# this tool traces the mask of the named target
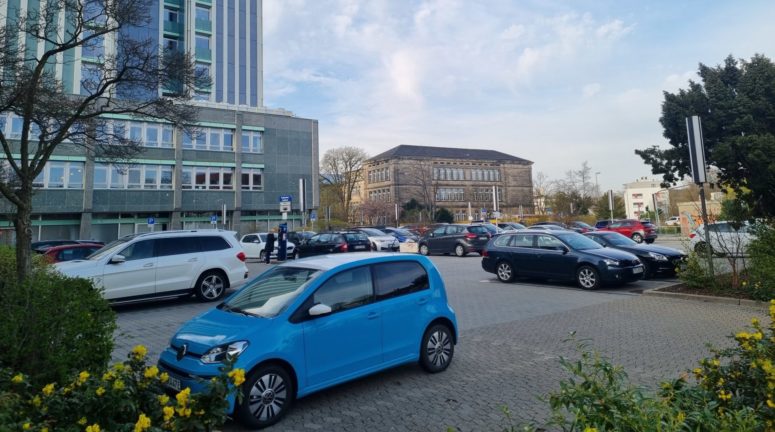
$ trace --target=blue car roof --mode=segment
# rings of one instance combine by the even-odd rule
[[[290,267],[296,267],[311,268],[319,270],[326,271],[345,264],[361,263],[365,264],[369,264],[382,261],[391,261],[397,258],[410,259],[418,262],[425,258],[419,255],[408,253],[373,252],[365,253],[356,252],[354,253],[345,253],[322,255],[285,262],[279,266]]]

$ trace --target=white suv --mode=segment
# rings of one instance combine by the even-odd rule
[[[122,302],[189,295],[193,293],[203,301],[214,301],[221,298],[227,288],[241,285],[249,275],[245,262],[245,255],[235,236],[235,232],[219,230],[193,230],[189,231],[166,231],[125,236],[108,244],[84,260],[69,261],[56,264],[55,268],[66,276],[92,279],[97,288],[103,290],[103,296],[108,300]]]

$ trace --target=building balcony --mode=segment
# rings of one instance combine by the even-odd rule
[[[184,27],[182,23],[168,21],[164,21],[164,32],[172,34],[179,36],[183,34]]]
[[[184,3],[184,0],[164,0],[164,4],[169,6],[173,6],[178,8],[182,8]]]
[[[197,19],[195,22],[195,27],[196,31],[201,32],[211,33],[212,31],[212,25],[211,21],[207,20],[203,20]]]

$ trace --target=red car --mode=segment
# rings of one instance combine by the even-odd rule
[[[84,259],[96,251],[103,247],[103,245],[94,243],[81,243],[77,244],[71,244],[51,247],[47,249],[42,253],[46,260],[51,263],[55,263],[65,261]]]
[[[617,232],[630,238],[637,243],[647,242],[645,243],[649,244],[653,243],[657,237],[657,232],[655,227],[649,222],[641,221],[633,219],[625,219],[612,222],[608,227],[599,229],[601,231],[612,231]]]

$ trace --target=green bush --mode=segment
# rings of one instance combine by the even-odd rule
[[[705,289],[712,288],[716,282],[702,261],[703,257],[701,257],[693,251],[690,251],[687,257],[685,265],[678,269],[677,270],[677,277],[688,287],[694,289]]]
[[[749,271],[749,280],[747,284],[748,289],[752,298],[760,300],[765,300],[771,298],[775,298],[775,229],[772,225],[758,224],[753,228],[757,238],[751,242],[748,249],[750,266]]]
[[[672,381],[662,383],[658,392],[654,393],[630,384],[626,373],[621,367],[613,365],[599,354],[592,352],[582,342],[578,346],[581,358],[574,360],[562,358],[561,364],[571,377],[560,382],[560,390],[549,394],[548,399],[552,414],[547,426],[552,430],[596,432],[611,431],[724,431],[734,432],[775,431],[775,299],[770,302],[770,324],[767,328],[754,318],[749,330],[734,335],[736,346],[722,350],[711,350],[712,356],[701,360],[697,368]]]
[[[148,366],[146,362],[146,347],[136,346],[125,361],[114,365],[103,374],[91,374],[85,370],[72,375],[65,381],[38,386],[31,383],[28,376],[5,369],[0,369],[0,431],[8,430],[93,432],[110,431],[210,431],[220,427],[226,421],[227,399],[245,381],[245,372],[241,369],[232,369],[231,364],[226,364],[220,375],[209,380],[204,391],[193,395],[187,387],[171,399],[165,392],[164,384],[169,378],[166,373],[161,373],[156,366]]]
[[[0,248],[0,304],[4,305],[0,325],[0,366],[26,374],[34,385],[63,380],[74,371],[85,370],[95,373],[103,371],[108,365],[113,347],[113,333],[116,327],[114,312],[98,290],[88,280],[68,278],[53,272],[43,262],[36,262],[32,272],[28,279],[21,283],[17,282],[15,270],[15,251],[9,248]]]

